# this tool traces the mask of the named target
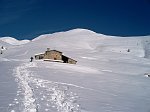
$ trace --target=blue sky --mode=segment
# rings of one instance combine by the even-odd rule
[[[76,28],[83,28],[92,30],[96,32],[108,35],[123,36],[133,36],[150,35],[150,0],[0,0],[0,37],[5,36],[11,36],[18,39],[31,39],[42,34],[68,30]]]

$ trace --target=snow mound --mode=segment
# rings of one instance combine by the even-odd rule
[[[52,35],[50,34],[44,34],[42,35],[41,35],[33,39],[32,41],[35,41],[43,39],[48,37]]]
[[[97,36],[102,38],[103,37],[108,37],[102,34],[99,34],[93,31],[86,29],[76,28],[78,29],[75,29],[67,31],[62,32],[58,32],[51,34],[44,34],[37,37],[32,40],[32,41],[41,40],[46,38],[55,37],[64,37],[62,38],[66,37],[70,37],[68,38],[75,37],[76,37],[76,39],[80,38],[81,40],[81,37],[85,37],[88,38],[90,36],[94,38],[94,37],[98,37]]]
[[[75,34],[79,33],[83,33],[87,34],[91,33],[92,34],[96,34],[96,32],[86,29],[78,28],[74,29],[71,30],[65,32],[67,33],[75,33]]]
[[[2,41],[12,45],[20,45],[25,44],[31,41],[27,40],[18,40],[14,38],[10,37],[3,37],[1,38],[0,39],[1,41],[2,39]]]

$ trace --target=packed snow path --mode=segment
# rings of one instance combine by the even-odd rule
[[[80,112],[79,105],[77,104],[77,100],[78,96],[74,93],[69,91],[69,87],[68,86],[52,82],[52,81],[45,80],[38,78],[37,79],[34,75],[28,68],[32,67],[36,67],[36,63],[25,63],[20,66],[19,66],[14,69],[14,73],[18,86],[17,96],[12,104],[9,104],[9,110],[12,112],[41,112],[45,111],[52,112],[56,111],[63,112]]]

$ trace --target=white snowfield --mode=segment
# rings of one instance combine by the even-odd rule
[[[150,70],[150,36],[140,37],[118,37],[102,35],[86,29],[75,29],[69,31],[43,35],[36,38],[29,42],[25,43],[21,41],[15,40],[10,37],[0,39],[0,46],[3,46],[3,51],[0,55],[0,112],[150,112],[150,76],[149,78]],[[61,51],[65,55],[77,60],[77,65],[37,60],[30,62],[30,57],[42,52],[42,53],[48,48]]]
[[[10,37],[1,37],[0,40],[9,44],[14,45],[20,45],[25,44],[31,41],[27,40],[18,40],[14,38]]]

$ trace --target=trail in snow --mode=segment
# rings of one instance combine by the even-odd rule
[[[56,111],[63,112],[80,112],[79,107],[79,105],[77,103],[77,98],[78,98],[77,94],[69,91],[69,86],[61,85],[62,84],[57,84],[47,80],[39,79],[32,79],[32,81],[35,87],[35,94],[37,97],[38,95],[40,99],[37,99],[38,105],[40,107],[38,107],[40,111],[44,110],[46,111],[50,111],[49,107],[52,106],[53,108],[56,108],[56,110],[54,109],[55,111],[58,110]],[[53,110],[52,112],[54,112]]]
[[[80,112],[80,108],[78,103],[77,102],[78,97],[77,94],[70,91],[69,90],[69,86],[67,86],[63,84],[56,83],[51,81],[45,80],[38,78],[36,78],[32,72],[27,69],[30,67],[36,67],[36,64],[34,63],[25,63],[15,68],[14,71],[15,76],[18,83],[18,88],[17,95],[12,104],[9,104],[9,111],[14,112],[42,112],[47,111],[52,112],[56,111],[63,112]]]
[[[12,104],[8,105],[13,108],[12,109],[12,111],[17,112],[15,111],[20,112],[18,111],[23,112],[37,112],[37,106],[35,102],[36,101],[34,96],[33,89],[30,84],[30,72],[26,69],[29,67],[34,65],[28,64],[23,64],[23,65],[16,67],[14,70],[15,78],[17,79],[15,79],[18,84],[18,88],[19,90],[17,92],[17,96],[19,96],[19,98],[14,99],[14,103],[16,104]],[[13,105],[15,107],[12,107]]]

